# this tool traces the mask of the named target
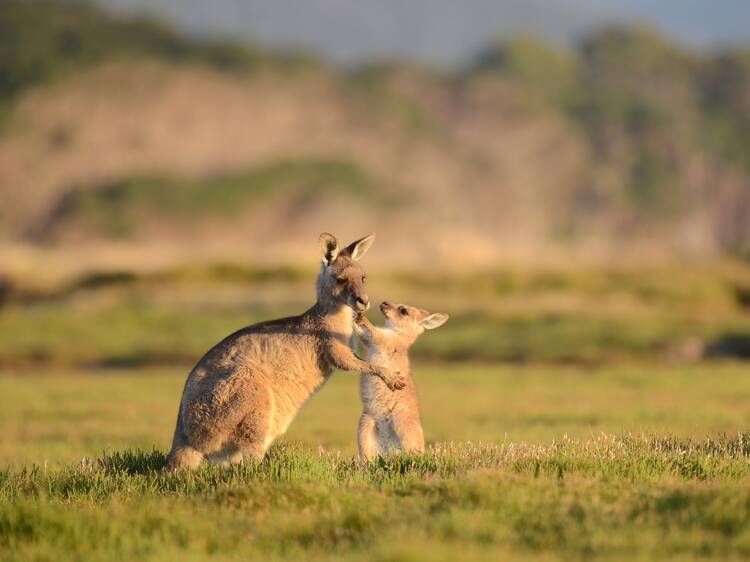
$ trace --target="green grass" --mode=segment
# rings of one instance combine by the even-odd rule
[[[72,553],[71,557],[160,559],[165,556],[230,559],[363,558],[377,552],[380,558],[430,559],[434,553],[445,557],[465,549],[479,556],[508,552],[513,555],[541,553],[557,558],[691,555],[706,558],[737,558],[750,553],[750,493],[747,488],[750,438],[741,436],[733,439],[682,442],[666,439],[602,438],[585,442],[566,441],[546,447],[507,446],[483,448],[461,446],[436,448],[419,457],[403,456],[360,466],[354,460],[297,447],[276,447],[263,463],[228,469],[207,468],[195,474],[163,475],[156,471],[163,462],[163,454],[135,452],[103,457],[85,465],[57,470],[6,471],[0,475],[2,546],[14,560]]]
[[[163,460],[160,455],[137,453],[99,459],[89,465],[56,471],[5,472],[0,489],[5,500],[0,509],[1,546],[9,560],[42,559],[260,559],[374,559],[378,560],[483,559],[490,557],[569,559],[661,559],[678,556],[689,559],[740,559],[750,553],[748,516],[747,437],[717,442],[681,443],[668,441],[603,439],[586,443],[568,442],[544,448],[525,449],[510,446],[493,449],[462,447],[435,450],[420,458],[401,457],[361,467],[355,461],[295,448],[275,448],[264,463],[226,470],[208,468],[196,474],[160,475],[154,470]]]
[[[151,176],[124,178],[97,187],[72,190],[60,201],[49,222],[44,228],[44,236],[79,223],[105,237],[126,238],[132,236],[134,225],[145,218],[157,221],[193,221],[199,219],[237,215],[252,205],[267,204],[269,199],[283,197],[292,193],[300,205],[324,197],[345,197],[371,205],[388,206],[397,201],[394,197],[383,194],[366,172],[353,162],[333,159],[279,160],[249,170],[196,179],[167,176]]]
[[[745,400],[750,393],[750,366],[730,363],[675,367],[638,363],[590,370],[567,367],[465,365],[458,367],[419,363],[416,371],[429,450],[425,455],[395,457],[360,466],[352,454],[357,415],[356,378],[340,374],[314,399],[262,463],[227,469],[208,467],[195,473],[161,474],[184,373],[172,370],[50,374],[6,373],[0,377],[0,464],[9,467],[0,471],[0,557],[4,560],[250,560],[483,560],[487,559],[534,560],[740,560],[750,555],[750,436],[745,432],[750,422]]]
[[[418,361],[415,370],[427,440],[431,443],[450,442],[545,444],[565,436],[584,440],[598,434],[667,433],[683,438],[734,433],[749,426],[750,366],[740,363],[708,363],[686,366],[635,363],[589,368],[553,365],[498,365],[467,363],[445,365]],[[84,456],[96,456],[107,450],[168,448],[171,439],[180,393],[189,368],[179,369],[154,368],[131,370],[22,372],[0,376],[0,465],[52,465],[80,460]],[[338,374],[306,407],[290,429],[287,440],[350,454],[355,452],[354,436],[360,410],[357,375]]]
[[[747,306],[750,277],[747,268],[719,268],[707,271],[696,268],[675,268],[598,271],[496,271],[463,276],[371,273],[369,291],[375,302],[386,298],[448,313],[452,318],[444,327],[419,339],[413,351],[415,356],[442,360],[525,361],[600,363],[616,360],[665,358],[680,354],[686,341],[710,351],[721,341],[723,353],[739,355],[750,346],[750,319]],[[60,364],[138,365],[171,362],[192,363],[212,345],[238,328],[269,318],[301,313],[313,303],[315,271],[295,268],[257,269],[241,264],[224,263],[211,266],[186,266],[142,275],[127,271],[93,272],[56,287],[36,289],[19,281],[8,305],[0,309],[0,365]],[[383,323],[375,307],[370,315],[374,323]]]
[[[170,443],[181,389],[191,364],[211,345],[236,328],[258,320],[303,311],[312,300],[314,271],[281,268],[265,271],[229,264],[136,274],[131,272],[95,272],[61,285],[35,288],[16,281],[0,320],[0,468],[0,559],[5,560],[439,560],[742,560],[750,556],[750,364],[723,360],[666,361],[670,346],[695,338],[706,344],[731,334],[748,343],[747,272],[743,268],[706,271],[689,268],[627,271],[499,271],[469,277],[371,274],[370,293],[452,314],[445,327],[422,336],[412,355],[429,452],[361,465],[355,459],[355,432],[360,409],[356,375],[339,374],[310,402],[262,463],[227,469],[208,467],[192,474],[164,475],[159,472]]]

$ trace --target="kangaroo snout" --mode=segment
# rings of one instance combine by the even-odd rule
[[[356,309],[362,312],[368,310],[370,305],[369,298],[365,295],[361,296],[357,296],[355,300]]]

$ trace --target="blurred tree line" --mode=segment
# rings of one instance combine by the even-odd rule
[[[27,87],[59,76],[64,72],[84,66],[98,63],[113,57],[153,56],[175,62],[202,62],[221,69],[234,70],[250,69],[266,61],[298,63],[307,62],[304,55],[277,56],[271,57],[255,46],[229,40],[193,39],[181,35],[163,24],[147,18],[119,18],[108,15],[86,3],[51,0],[4,0],[0,6],[0,96],[12,96]]]
[[[598,163],[621,179],[616,187],[618,202],[655,221],[666,220],[706,197],[685,183],[683,169],[698,156],[737,172],[747,180],[750,175],[750,48],[734,48],[711,54],[688,51],[649,28],[634,26],[598,30],[572,49],[555,46],[525,35],[491,44],[465,68],[443,79],[452,83],[488,74],[503,76],[525,90],[530,97],[562,113],[584,133]],[[0,6],[0,106],[9,106],[14,98],[28,87],[57,78],[70,71],[117,57],[155,57],[173,62],[198,62],[229,71],[246,71],[264,64],[295,66],[323,65],[308,54],[272,54],[254,46],[231,41],[187,38],[150,19],[112,17],[87,4],[44,0],[4,0]],[[750,254],[750,181],[741,181],[734,187],[719,223],[725,247],[737,254]],[[581,198],[583,213],[614,196],[606,181],[594,182]]]
[[[703,153],[746,176],[750,171],[750,48],[735,48],[712,54],[690,52],[646,26],[603,29],[589,36],[574,49],[566,49],[546,44],[533,37],[520,37],[490,46],[478,56],[469,73],[498,72],[518,81],[533,95],[561,110],[584,130],[598,159],[618,169],[625,178],[625,197],[640,213],[663,219],[684,210],[693,195],[682,181],[681,169],[698,153]],[[731,197],[731,209],[727,207],[720,235],[730,252],[747,255],[750,250],[750,194],[746,181]]]

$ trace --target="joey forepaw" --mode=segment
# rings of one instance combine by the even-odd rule
[[[406,385],[406,379],[401,372],[385,366],[373,366],[372,369],[371,374],[380,378],[387,385],[390,390],[398,390],[403,389]]]

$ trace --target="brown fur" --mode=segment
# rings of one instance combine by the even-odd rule
[[[387,321],[383,328],[376,328],[361,314],[356,320],[355,331],[368,349],[368,360],[374,364],[382,364],[399,371],[405,378],[405,388],[392,390],[380,381],[363,375],[360,379],[360,395],[363,407],[358,430],[358,448],[361,459],[368,460],[395,451],[424,452],[424,440],[415,385],[410,370],[408,350],[424,330],[436,328],[446,322],[449,316],[442,314],[431,314],[425,310],[405,305],[391,304],[385,301],[380,308]]]
[[[323,244],[323,260],[317,282],[317,303],[302,315],[265,322],[247,327],[229,336],[212,348],[197,364],[188,376],[183,392],[171,451],[165,469],[194,468],[206,460],[218,463],[236,463],[246,459],[261,459],[274,439],[284,433],[299,410],[311,396],[323,386],[335,369],[360,372],[364,376],[377,376],[393,388],[403,387],[404,383],[397,373],[387,368],[376,368],[354,355],[350,346],[354,310],[363,311],[369,306],[363,271],[356,262],[371,245],[374,235],[358,240],[340,252],[334,237],[325,233],[320,237]]]

